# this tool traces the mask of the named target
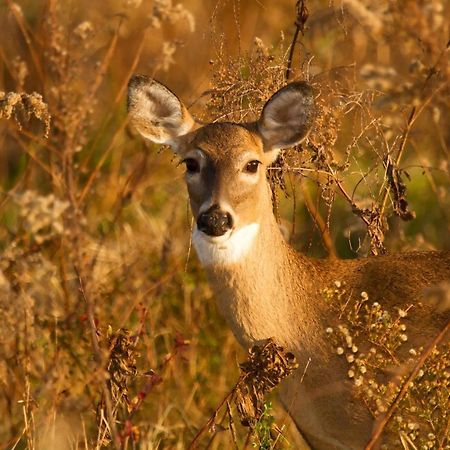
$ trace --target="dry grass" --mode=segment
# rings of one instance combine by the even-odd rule
[[[449,248],[450,65],[449,60],[449,1],[336,1],[334,5],[319,0],[308,2],[309,19],[290,60],[290,46],[296,23],[295,1],[208,3],[195,0],[178,3],[167,0],[109,0],[103,3],[19,0],[0,1],[0,192],[0,313],[0,390],[0,449],[164,448],[185,449],[212,414],[222,416],[198,442],[202,448],[299,448],[294,429],[274,398],[273,410],[257,401],[261,417],[252,434],[238,424],[233,403],[222,402],[240,379],[238,362],[246,359],[216,311],[209,287],[188,242],[191,223],[181,173],[167,153],[133,138],[127,127],[124,94],[130,74],[143,71],[167,83],[192,105],[193,112],[203,120],[251,120],[274,91],[289,79],[309,79],[317,93],[318,115],[308,142],[285,152],[270,172],[277,212],[294,246],[313,255],[336,254],[346,257],[389,250]],[[395,442],[391,448],[415,448],[409,431],[399,426],[388,429]],[[434,356],[427,363],[431,368],[437,360]]]

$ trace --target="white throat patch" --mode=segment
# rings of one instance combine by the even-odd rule
[[[195,227],[193,233],[193,243],[199,258],[203,266],[224,266],[236,263],[246,256],[249,251],[258,232],[259,228],[259,223],[252,223],[237,230],[229,231],[225,235],[217,237],[211,237],[200,231]]]

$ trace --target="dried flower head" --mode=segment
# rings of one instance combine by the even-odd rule
[[[20,128],[23,126],[21,119],[29,120],[33,116],[42,122],[45,127],[44,136],[48,137],[50,126],[50,121],[51,117],[48,110],[48,105],[43,100],[41,95],[35,92],[29,94],[13,92],[4,93],[0,91],[0,118],[11,119],[12,117]]]
[[[180,3],[173,5],[172,0],[155,0],[153,3],[153,9],[152,14],[150,17],[151,25],[155,28],[160,28],[163,21],[171,24],[182,23],[186,23],[190,32],[195,32],[195,20],[193,14]]]
[[[236,388],[235,395],[236,393],[235,401],[241,422],[247,426],[253,427],[260,417],[263,411],[264,403],[264,396],[278,385],[282,380],[290,375],[298,366],[295,356],[291,353],[286,351],[275,343],[272,339],[268,339],[266,343],[262,345],[256,345],[249,350],[249,359],[240,365],[242,375],[241,379]]]
[[[94,28],[93,24],[89,21],[82,21],[74,30],[73,34],[82,40],[85,40],[92,36],[93,32],[94,32]]]

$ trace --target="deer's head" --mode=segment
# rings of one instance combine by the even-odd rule
[[[192,211],[195,219],[194,242],[198,250],[201,245],[213,246],[218,252],[232,238],[239,241],[239,252],[244,251],[246,246],[257,231],[264,215],[271,214],[271,202],[270,189],[266,180],[266,169],[276,158],[280,150],[298,143],[305,138],[311,126],[314,114],[314,98],[310,86],[304,82],[291,83],[274,94],[265,105],[258,121],[242,124],[225,122],[202,125],[196,123],[178,97],[162,84],[145,76],[137,75],[129,81],[128,106],[131,122],[143,137],[157,143],[168,144],[186,165],[185,179],[188,189]],[[233,255],[227,255],[228,260],[233,260]]]

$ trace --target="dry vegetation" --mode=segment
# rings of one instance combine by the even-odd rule
[[[0,309],[2,320],[0,327],[0,449],[187,448],[193,442],[201,448],[299,448],[298,438],[281,407],[253,393],[272,389],[296,364],[273,344],[251,351],[248,362],[239,367],[245,356],[218,315],[211,294],[189,242],[190,219],[182,172],[168,153],[134,138],[127,126],[124,95],[128,79],[134,71],[154,75],[190,101],[195,115],[202,120],[251,120],[274,91],[289,79],[308,79],[314,86],[320,111],[308,142],[285,152],[270,171],[276,211],[291,243],[312,255],[336,254],[343,257],[397,250],[449,248],[450,62],[450,2],[446,0],[346,0],[306,2],[310,15],[292,0],[273,1],[109,0],[99,2],[48,0],[0,0]],[[404,394],[386,431],[390,448],[449,448],[449,353],[444,347],[417,369],[428,383]],[[389,408],[396,394],[385,386],[355,385],[373,413]],[[361,317],[350,311],[340,329],[330,331],[331,352],[345,343],[352,325],[364,323],[367,314],[384,314],[360,303]],[[355,381],[369,367],[386,367],[388,360],[372,362],[373,354],[346,356]],[[402,344],[401,320],[393,320],[392,351]],[[296,28],[299,40],[290,58],[291,42]],[[252,425],[253,433],[238,424],[238,417]],[[340,297],[340,286],[325,295]]]

